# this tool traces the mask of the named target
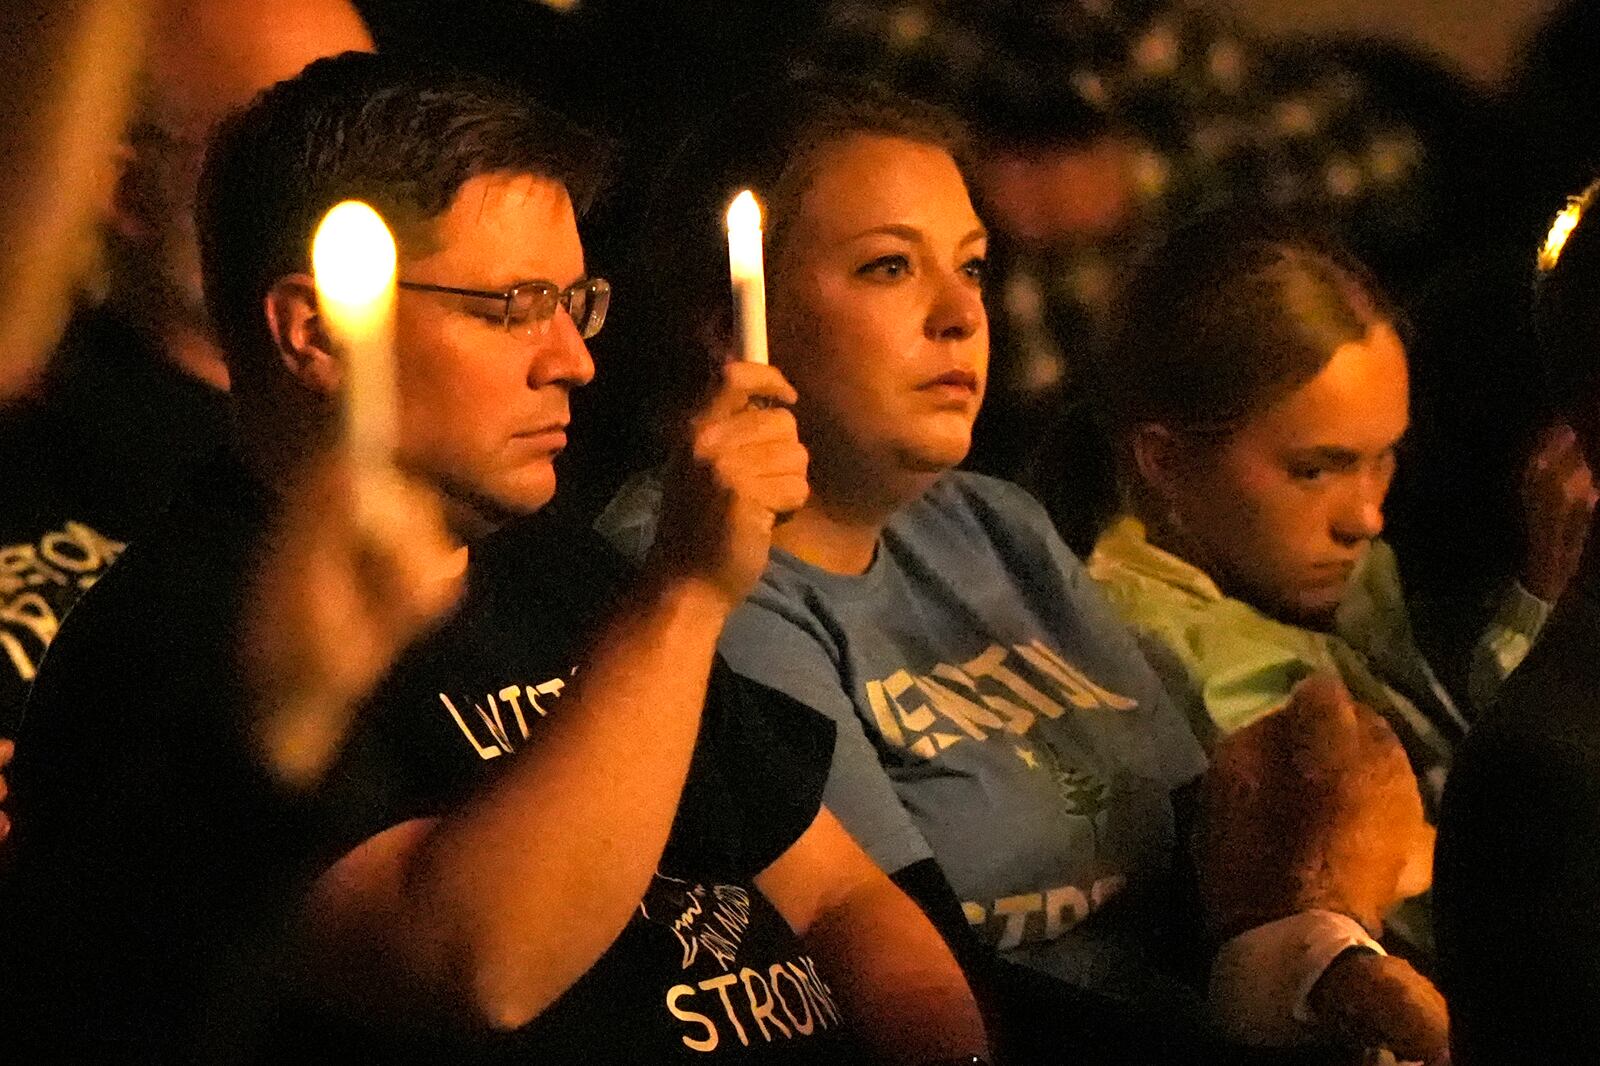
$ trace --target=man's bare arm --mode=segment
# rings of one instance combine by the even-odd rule
[[[988,1055],[987,1041],[977,1004],[951,952],[921,910],[876,866],[825,807],[804,835],[757,879],[756,884],[797,931],[836,986],[837,999],[847,1007],[880,1062],[909,1064],[953,1062],[970,1055]]]
[[[691,452],[667,480],[679,496],[664,509],[658,546],[638,587],[601,632],[542,736],[467,805],[438,819],[405,823],[364,842],[323,876],[308,900],[303,931],[308,967],[321,988],[361,1009],[412,1011],[434,1004],[449,1004],[467,1025],[511,1030],[531,1020],[595,963],[623,928],[649,883],[669,833],[697,734],[714,651],[723,623],[763,570],[775,516],[805,501],[805,454],[787,410],[750,407],[753,395],[791,404],[794,393],[770,367],[730,366],[725,387],[695,426]]]

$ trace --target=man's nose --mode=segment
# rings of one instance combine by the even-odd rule
[[[590,382],[596,373],[593,358],[575,323],[565,308],[558,307],[550,325],[550,335],[538,339],[542,342],[537,356],[530,364],[528,382],[534,388],[560,383],[572,387],[579,387]]]

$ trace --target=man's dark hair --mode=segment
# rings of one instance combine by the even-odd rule
[[[446,212],[463,183],[483,174],[532,174],[564,185],[578,210],[586,206],[598,181],[599,153],[595,142],[558,116],[504,84],[394,56],[350,53],[315,61],[295,77],[275,85],[223,122],[211,141],[201,178],[196,210],[207,308],[225,353],[236,392],[251,390],[265,375],[271,343],[262,309],[264,295],[284,275],[310,270],[310,243],[321,218],[335,203],[352,198],[368,201],[390,224],[400,245],[427,240],[424,224]]]
[[[1600,179],[1572,198],[1554,220],[1538,256],[1533,317],[1540,344],[1549,396],[1559,411],[1588,399],[1600,385],[1600,217]]]

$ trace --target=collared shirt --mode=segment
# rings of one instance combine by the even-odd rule
[[[1418,649],[1405,608],[1394,554],[1380,540],[1365,554],[1337,611],[1332,632],[1318,632],[1272,618],[1249,604],[1228,596],[1201,569],[1151,544],[1139,519],[1123,515],[1101,535],[1087,569],[1139,635],[1149,659],[1186,708],[1200,735],[1216,741],[1283,707],[1298,684],[1313,673],[1331,672],[1341,678],[1353,697],[1385,717],[1404,747],[1415,772],[1429,821],[1436,819],[1455,745],[1465,734],[1467,722]],[[1431,918],[1425,897],[1406,901],[1385,917],[1388,931],[1427,954],[1432,950]]]
[[[1143,638],[1147,652],[1176,694],[1189,700],[1189,710],[1203,736],[1225,736],[1282,707],[1299,681],[1316,672],[1335,672],[1356,698],[1382,714],[1400,737],[1417,771],[1429,812],[1435,811],[1454,744],[1466,730],[1467,722],[1418,649],[1405,609],[1393,552],[1380,541],[1367,552],[1336,615],[1333,632],[1319,632],[1280,621],[1223,592],[1205,572],[1150,543],[1140,520],[1126,515],[1112,524],[1098,541],[1089,562],[1090,573]]]

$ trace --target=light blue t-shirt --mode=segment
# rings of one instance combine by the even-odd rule
[[[881,867],[890,873],[928,856],[938,860],[980,935],[1015,960],[1109,994],[1144,1000],[1170,984],[1154,931],[1167,912],[1175,833],[1170,793],[1204,771],[1203,751],[1124,626],[1030,495],[1001,481],[955,471],[887,526],[870,569],[859,577],[826,572],[777,550],[758,588],[726,628],[720,649],[734,669],[798,699],[836,721],[839,737],[824,801]]]

